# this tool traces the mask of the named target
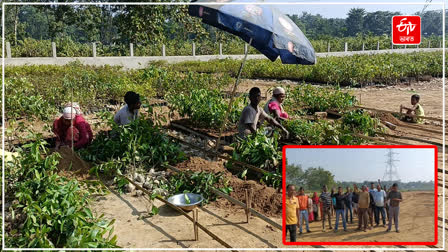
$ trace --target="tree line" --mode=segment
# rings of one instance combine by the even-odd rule
[[[73,41],[82,43],[97,42],[109,45],[114,43],[123,44],[133,43],[144,44],[164,43],[169,40],[186,41],[218,41],[224,43],[229,40],[235,40],[234,36],[210,26],[201,23],[199,18],[188,16],[188,6],[163,6],[103,5],[55,5],[39,6],[21,5],[5,6],[5,31],[6,41],[10,41],[14,46],[19,41],[29,37],[38,40],[55,40],[62,37],[70,37]],[[348,13],[346,18],[327,18],[305,12],[289,16],[302,30],[309,39],[324,39],[330,37],[377,36],[390,35],[391,17],[402,13],[386,11],[367,12],[361,8],[352,8]],[[442,36],[442,10],[438,11],[427,11],[422,14],[422,32],[424,36]],[[162,2],[162,0],[151,1],[145,0],[149,2]],[[174,0],[171,2],[179,2],[182,0]],[[22,0],[23,4],[30,1]],[[65,0],[57,2],[70,2]]]
[[[301,165],[291,164],[286,164],[286,184],[292,184],[298,187],[304,187],[305,190],[310,191],[321,191],[322,186],[326,185],[330,188],[336,188],[340,186],[344,188],[350,187],[353,188],[353,184],[357,184],[358,186],[365,185],[370,186],[371,182],[377,183],[377,181],[336,181],[333,174],[329,171],[321,167],[310,167],[304,170]],[[384,181],[380,184],[390,187],[393,183],[397,183],[400,189],[404,191],[411,190],[434,190],[434,181],[414,181],[410,182],[394,181]]]

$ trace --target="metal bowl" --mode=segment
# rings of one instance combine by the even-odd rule
[[[167,201],[181,208],[186,211],[190,211],[192,210],[203,201],[203,199],[202,195],[191,193],[185,193],[187,195],[190,200],[190,204],[187,204],[185,198],[184,193],[181,193],[182,194],[178,194],[171,196]]]

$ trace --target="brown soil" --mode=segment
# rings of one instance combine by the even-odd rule
[[[276,189],[262,185],[253,180],[245,181],[231,174],[224,166],[224,160],[216,161],[210,161],[197,157],[190,157],[189,160],[183,162],[177,165],[177,168],[184,170],[201,171],[214,172],[212,173],[223,172],[229,181],[229,185],[234,189],[229,195],[245,203],[245,189],[252,189],[252,208],[267,216],[280,216],[282,212],[282,194],[276,191]],[[220,207],[232,209],[235,206],[225,199],[223,199],[213,203]]]
[[[400,125],[403,123],[400,120],[395,117],[390,113],[378,113],[377,115],[380,119],[382,121],[386,121],[396,125]]]
[[[77,153],[73,153],[71,149],[67,147],[62,147],[57,151],[61,156],[58,166],[59,174],[68,177],[75,177],[82,180],[91,178],[89,171],[91,167],[91,164],[82,160]]]

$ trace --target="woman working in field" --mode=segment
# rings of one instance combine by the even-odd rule
[[[56,136],[56,149],[58,149],[62,146],[67,146],[71,147],[73,141],[74,148],[78,149],[86,147],[93,139],[93,133],[89,124],[75,108],[68,106],[64,108],[62,116],[54,121],[53,126],[53,131]]]
[[[283,110],[282,104],[286,97],[286,93],[284,89],[280,87],[278,87],[273,90],[273,95],[271,99],[267,102],[264,108],[264,110],[266,113],[271,115],[274,119],[279,120],[287,120],[289,117],[287,113]]]

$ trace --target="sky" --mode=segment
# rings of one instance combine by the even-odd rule
[[[278,2],[300,2],[311,3],[304,5],[283,5],[285,6],[278,5],[276,7],[286,14],[295,14],[299,15],[305,11],[312,14],[320,14],[324,17],[329,18],[346,18],[348,11],[352,8],[364,8],[367,12],[382,11],[398,11],[404,14],[414,14],[422,10],[425,4],[426,0],[373,0],[355,1],[347,0],[343,1],[329,0],[278,0]],[[444,7],[441,5],[429,5],[425,11],[432,10],[439,10]],[[349,3],[353,2],[353,4],[343,5],[330,4],[328,5],[323,5],[311,4],[314,3],[337,3],[339,2],[344,2]],[[417,5],[403,4],[385,5],[381,3],[390,3],[422,3]],[[361,5],[362,2],[379,3],[372,5]],[[432,3],[444,3],[440,0],[432,0]],[[273,1],[271,0],[266,0],[266,2]]]
[[[302,165],[302,169],[305,170],[310,167],[321,167],[332,172],[336,181],[376,181],[383,178],[386,168],[386,155],[389,150],[385,148],[373,149],[356,149],[313,148],[295,149],[291,148],[286,150],[286,157],[288,164]],[[434,150],[422,148],[418,149],[397,148],[393,148],[393,152],[397,153],[393,158],[397,160],[395,164],[399,176],[402,182],[419,181],[434,181]]]

